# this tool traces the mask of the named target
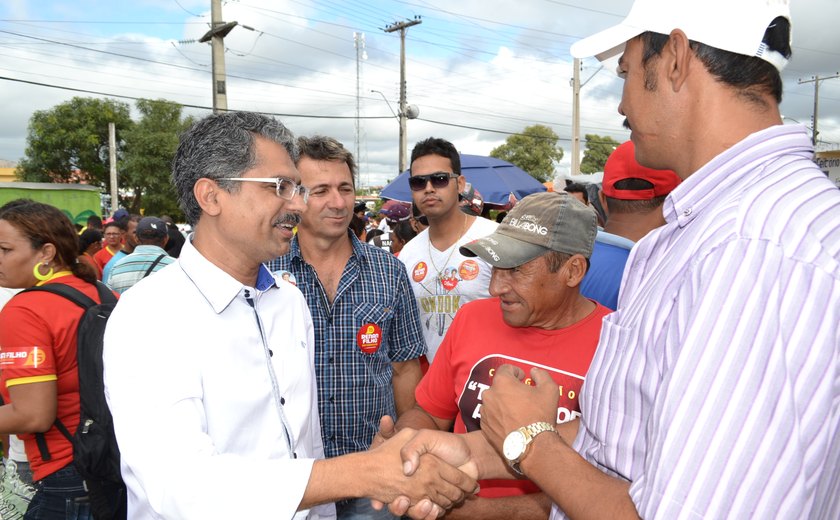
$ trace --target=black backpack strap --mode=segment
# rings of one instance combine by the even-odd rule
[[[56,418],[54,423],[56,427],[63,436],[73,444],[74,443],[73,436],[63,423],[57,418]]]
[[[23,290],[20,293],[38,291],[47,292],[59,295],[71,301],[84,309],[88,309],[98,303],[80,291],[63,283],[54,283],[40,286],[34,286]],[[105,304],[110,303],[116,303],[117,299],[112,290],[106,285],[100,281],[96,281],[96,286],[101,303]]]
[[[85,310],[97,304],[94,300],[76,289],[65,284],[57,283],[49,284],[31,287],[20,292],[26,292],[41,291],[56,294],[65,298],[71,301]]]
[[[117,298],[114,293],[107,285],[100,281],[96,281],[96,285],[101,304],[117,304]]]
[[[31,292],[36,291],[47,292],[58,295],[67,299],[86,310],[91,307],[98,304],[95,301],[80,291],[65,284],[56,283],[39,286],[34,286],[26,289],[20,292]],[[112,291],[104,284],[97,280],[96,285],[99,296],[102,303],[116,303],[117,300]],[[36,433],[35,436],[37,445],[43,460],[48,461],[52,458],[50,453],[43,433]],[[73,436],[57,417],[54,424],[61,434],[73,444]]]
[[[148,276],[152,273],[154,269],[163,258],[167,256],[166,254],[162,254],[156,258],[145,273],[143,277],[144,278]]]
[[[52,458],[47,445],[44,433],[40,432],[35,434],[36,443],[38,447],[42,460],[48,461]],[[72,435],[63,423],[56,417],[54,424],[59,432],[74,446],[74,440]]]
[[[36,443],[38,447],[42,460],[46,461],[50,461],[52,458],[47,446],[44,434],[40,432],[35,434]]]

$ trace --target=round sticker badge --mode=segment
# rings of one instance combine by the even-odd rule
[[[470,259],[464,261],[460,264],[459,271],[459,275],[462,281],[467,281],[474,280],[479,274],[480,269],[479,264],[474,260]]]
[[[366,354],[373,354],[380,348],[382,341],[382,336],[380,327],[374,323],[369,323],[362,325],[356,335],[357,345],[362,352]]]
[[[284,281],[296,286],[296,279],[294,275],[290,271],[282,270],[277,270],[274,274],[279,277]]]
[[[440,280],[441,284],[445,290],[450,291],[454,289],[457,285],[459,281],[458,274],[457,276],[458,270],[454,267],[446,267],[442,272],[440,276]]]
[[[420,260],[414,267],[412,271],[412,277],[413,281],[419,283],[423,281],[428,273],[428,267],[426,263]]]

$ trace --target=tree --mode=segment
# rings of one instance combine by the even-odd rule
[[[76,97],[49,110],[35,112],[29,122],[25,158],[20,161],[16,174],[19,179],[25,181],[67,183],[83,181],[107,190],[110,186],[109,171],[109,136],[108,123],[115,122],[118,148],[121,134],[132,126],[129,105],[114,100]]]
[[[564,153],[562,148],[557,145],[559,138],[555,132],[549,127],[537,124],[525,128],[522,133],[509,136],[504,143],[491,151],[490,156],[507,161],[519,167],[541,182],[545,182],[554,179],[555,164],[563,158]]]
[[[163,100],[148,100],[142,99],[137,101],[136,107],[141,116],[140,120],[124,133],[124,158],[120,166],[120,190],[126,194],[121,200],[131,213],[140,213],[141,208],[145,214],[158,215],[168,214],[176,219],[184,217],[177,203],[177,196],[170,180],[171,163],[179,141],[179,135],[193,123],[192,118],[182,119],[182,106]]]
[[[603,171],[607,159],[620,143],[608,136],[600,136],[593,134],[585,134],[586,145],[583,158],[580,167],[580,172],[589,174]]]

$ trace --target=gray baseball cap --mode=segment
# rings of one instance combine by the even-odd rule
[[[555,251],[571,255],[580,254],[589,259],[591,255],[597,230],[597,220],[594,212],[574,197],[564,192],[544,192],[527,196],[517,203],[494,232],[489,236],[475,240],[461,247],[460,251],[462,255],[471,257],[478,256],[493,266],[501,268],[511,268],[520,266],[550,251]]]

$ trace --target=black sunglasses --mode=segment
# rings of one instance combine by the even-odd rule
[[[459,174],[457,174],[446,172],[437,172],[432,174],[412,176],[408,177],[409,186],[412,191],[420,191],[425,189],[428,182],[431,182],[433,189],[442,189],[449,185],[450,179],[458,177]]]

